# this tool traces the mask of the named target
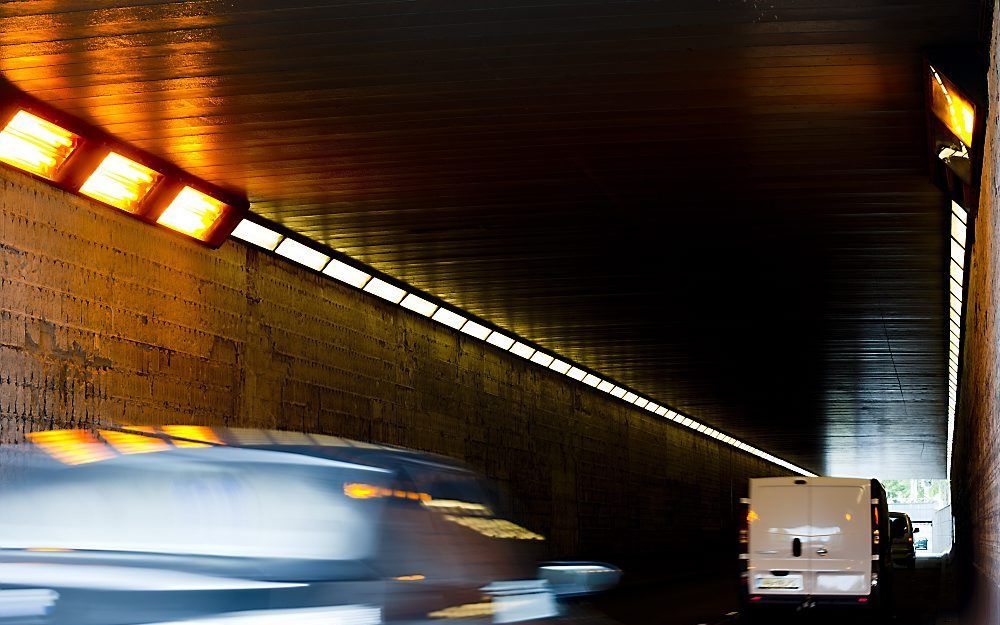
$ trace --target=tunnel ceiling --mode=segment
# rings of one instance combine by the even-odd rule
[[[945,475],[945,206],[926,174],[920,49],[931,44],[976,41],[980,3],[962,0],[690,0],[617,2],[489,0],[313,3],[259,0],[242,2],[137,3],[140,7],[65,1],[4,3],[0,11],[0,70],[13,84],[214,182],[246,192],[259,212],[807,468],[907,478]]]

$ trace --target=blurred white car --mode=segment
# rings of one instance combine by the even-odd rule
[[[454,462],[429,454],[304,433],[183,426],[98,431],[67,430],[33,433],[31,446],[4,448],[0,491],[0,622],[30,625],[124,625],[162,623],[249,625],[260,623],[347,625],[378,625],[383,622],[455,619],[504,623],[558,616],[557,595],[589,590],[581,579],[616,582],[618,572],[608,567],[570,563],[538,569],[533,550],[544,538],[498,513],[479,476]]]

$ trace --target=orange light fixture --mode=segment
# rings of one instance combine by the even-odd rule
[[[930,67],[931,81],[931,110],[948,128],[955,135],[967,146],[972,145],[975,119],[975,107],[959,93],[957,87],[949,80],[941,75],[934,67]]]
[[[227,208],[226,204],[190,187],[184,187],[157,219],[157,223],[202,241],[207,241],[216,225],[222,218]]]
[[[182,233],[212,248],[217,248],[225,242],[249,209],[249,201],[243,196],[191,175],[170,163],[127,144],[88,123],[59,111],[6,83],[0,85],[0,167],[8,166],[45,180],[63,190],[118,209],[146,223],[160,225]]]
[[[112,151],[104,159],[94,172],[80,188],[80,193],[130,213],[136,213],[139,206],[162,176],[158,172]]]
[[[0,161],[50,180],[54,179],[59,169],[76,147],[79,137],[73,133],[23,110],[19,110],[10,120],[0,133]]]

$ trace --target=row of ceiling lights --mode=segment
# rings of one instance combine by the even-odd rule
[[[955,424],[955,415],[957,407],[958,382],[964,293],[964,271],[967,253],[968,229],[968,213],[957,202],[952,202],[952,211],[950,223],[950,237],[949,324],[949,361],[948,365],[947,468],[950,477]]]
[[[374,271],[351,260],[334,258],[332,251],[325,251],[310,242],[298,240],[257,218],[246,218],[233,230],[233,236],[263,249],[421,315],[467,335],[604,392],[620,400],[670,420],[726,444],[769,461],[801,475],[814,476],[811,472],[761,450],[603,378],[565,359],[538,348],[508,332],[493,328],[488,324],[474,319],[467,313],[435,301],[429,296],[417,293],[410,287],[389,278],[376,276]]]
[[[335,258],[308,241],[299,240],[257,221],[245,218],[247,203],[202,180],[194,179],[167,163],[118,143],[104,134],[22,95],[10,99],[0,118],[7,120],[0,132],[0,162],[151,223],[155,223],[214,247],[220,245],[231,235],[418,314],[584,384],[733,447],[805,476],[814,474],[627,389],[472,317],[466,313],[443,305],[390,278],[377,276],[369,269]]]

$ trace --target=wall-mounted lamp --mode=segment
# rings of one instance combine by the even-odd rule
[[[214,248],[222,244],[247,213],[250,205],[246,199],[190,175],[169,163],[125,144],[104,132],[48,106],[7,84],[0,84],[0,164],[29,174],[70,192],[90,198],[148,223],[160,225]]]
[[[968,207],[978,204],[978,198],[987,111],[984,83],[986,74],[975,50],[958,47],[950,47],[927,52],[925,59],[925,92],[929,161],[932,179],[949,194],[951,200]]]

